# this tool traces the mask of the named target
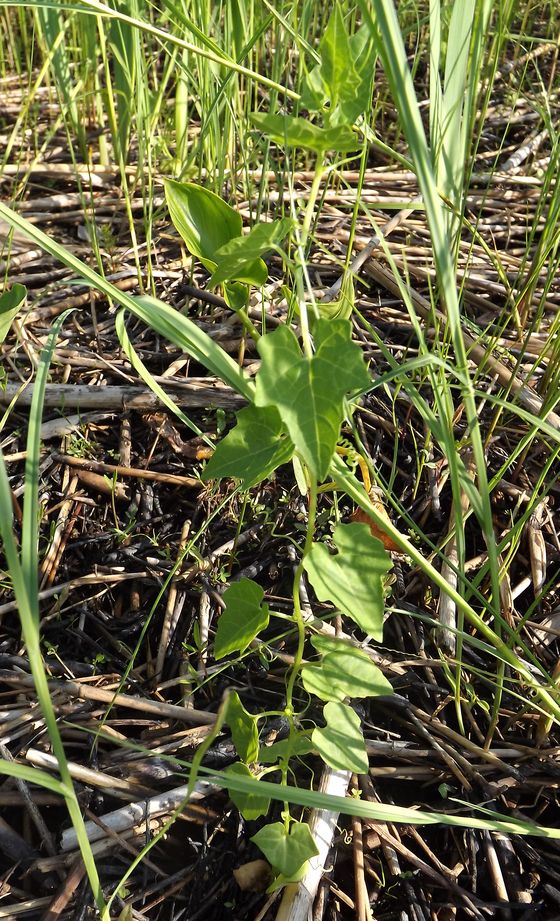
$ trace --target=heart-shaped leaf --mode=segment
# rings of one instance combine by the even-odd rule
[[[365,524],[340,524],[334,529],[333,540],[339,553],[332,555],[324,544],[314,543],[303,564],[319,601],[330,601],[341,611],[349,616],[364,632],[381,642],[383,629],[383,578],[391,567],[391,559],[380,541],[373,537]]]
[[[246,763],[252,763],[258,759],[259,745],[259,737],[257,719],[244,708],[237,692],[231,692],[227,702],[226,721],[232,733],[232,739],[239,757]]]
[[[288,326],[283,326],[259,340],[258,348],[263,360],[256,381],[255,404],[259,406],[276,405],[290,437],[296,449],[320,481],[325,478],[336,446],[344,413],[344,397],[352,391],[365,390],[370,382],[360,347],[351,341],[351,327],[348,321],[319,319],[315,327],[316,353],[310,358],[303,356],[294,333]]]
[[[279,822],[264,827],[255,835],[251,838],[261,850],[273,868],[286,877],[292,877],[308,859],[316,855],[318,851],[308,825],[304,823],[293,822],[288,833],[283,823]]]
[[[242,219],[239,213],[231,207],[217,195],[204,187],[192,183],[164,180],[166,199],[173,223],[190,252],[198,258],[211,273],[216,269],[215,253],[225,244],[236,237],[240,237],[242,232]]]
[[[264,592],[259,584],[247,578],[243,578],[233,584],[225,591],[223,596],[226,606],[220,617],[217,628],[214,649],[215,658],[219,659],[233,652],[243,652],[249,644],[269,623],[269,610],[268,605],[262,603]]]
[[[278,467],[288,462],[293,454],[294,446],[286,434],[284,425],[276,408],[272,406],[264,407],[249,406],[237,413],[237,424],[219,443],[213,455],[204,470],[202,476],[203,481],[225,477],[240,478],[244,489],[248,489],[267,477]]]
[[[343,701],[346,697],[361,698],[392,694],[392,687],[381,671],[366,654],[347,644],[343,644],[343,648],[325,654],[319,663],[307,665],[302,669],[301,678],[306,691],[326,701]]]
[[[336,702],[330,702],[325,705],[323,713],[326,723],[326,727],[315,729],[312,734],[312,740],[326,764],[336,770],[346,770],[360,774],[367,773],[369,764],[359,718],[355,711],[348,705]]]
[[[273,250],[278,250],[280,245],[292,228],[294,222],[289,217],[274,222],[257,224],[248,235],[235,238],[222,246],[215,254],[215,259],[217,267],[209,282],[209,287],[215,287],[225,281],[235,279],[258,285],[264,284],[268,275],[268,270],[261,257]]]

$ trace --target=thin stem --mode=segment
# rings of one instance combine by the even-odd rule
[[[313,353],[307,310],[307,306],[305,302],[303,281],[307,255],[306,251],[318,196],[324,173],[324,154],[320,153],[317,157],[314,175],[305,212],[297,247],[299,256],[299,263],[297,268],[295,282],[298,295],[301,331],[303,347],[306,357],[310,358]]]

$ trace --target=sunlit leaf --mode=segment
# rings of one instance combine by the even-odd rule
[[[226,714],[226,721],[232,733],[232,739],[239,757],[246,763],[251,763],[257,761],[259,748],[259,736],[257,719],[244,708],[237,692],[233,691],[228,698]]]
[[[189,251],[201,261],[210,272],[214,271],[216,267],[215,252],[234,238],[242,236],[242,219],[240,214],[214,193],[204,187],[188,182],[179,182],[168,179],[164,181],[167,203],[172,221]]]
[[[259,761],[263,764],[275,764],[278,760],[290,757],[301,757],[310,753],[315,749],[309,736],[299,732],[292,740],[286,739],[276,742],[266,746],[261,746],[259,753]]]
[[[337,649],[326,653],[319,663],[305,665],[301,673],[302,682],[307,692],[327,701],[343,701],[346,697],[355,698],[369,697],[392,694],[392,687],[381,671],[366,654],[347,643],[340,642]]]
[[[209,282],[209,287],[214,287],[228,280],[239,280],[256,285],[263,285],[268,275],[268,270],[261,257],[273,250],[277,250],[293,226],[293,221],[289,217],[274,222],[257,224],[248,235],[232,239],[215,252],[215,260],[218,265]]]
[[[358,81],[358,75],[355,69],[351,52],[351,48],[346,27],[339,2],[335,2],[319,46],[319,53],[321,57],[321,76],[331,101],[331,106],[334,108],[338,102],[342,90],[347,84],[355,88]]]
[[[303,357],[294,333],[289,327],[283,326],[259,340],[258,347],[262,361],[256,381],[255,404],[259,406],[276,405],[290,437],[298,451],[320,481],[325,478],[339,435],[340,427],[344,414],[344,397],[351,392],[367,388],[370,381],[360,348],[351,341],[351,329],[348,321],[319,319],[315,327],[316,352],[311,358]]]
[[[27,289],[23,285],[16,283],[11,288],[4,291],[0,296],[0,344],[4,342],[12,324],[18,313],[25,301],[27,294]]]
[[[359,774],[368,772],[368,759],[359,718],[355,711],[348,705],[341,703],[330,702],[325,705],[323,713],[326,723],[325,727],[315,729],[312,734],[312,740],[322,758],[328,765],[336,770],[348,770]]]
[[[338,551],[336,555],[332,555],[325,544],[314,543],[310,552],[304,559],[304,566],[319,601],[331,601],[337,608],[347,615],[365,632],[380,642],[383,629],[383,578],[391,567],[391,560],[380,541],[373,537],[365,524],[339,524],[334,531],[333,540]]]
[[[279,822],[265,826],[255,835],[251,838],[263,853],[273,868],[281,873],[286,877],[292,877],[308,859],[316,855],[318,851],[308,825],[304,823],[296,822],[292,823],[288,833],[283,822]]]
[[[298,117],[260,113],[254,113],[250,116],[254,125],[278,144],[283,147],[297,147],[322,152],[329,150],[341,152],[356,150],[360,144],[358,137],[346,124],[329,128],[322,128],[303,118]]]

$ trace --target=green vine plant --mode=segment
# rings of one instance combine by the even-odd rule
[[[353,400],[372,385],[360,347],[352,341],[348,295],[342,311],[330,306],[326,316],[310,303],[314,315],[308,323],[304,289],[305,253],[327,150],[339,154],[356,151],[361,142],[353,127],[370,99],[373,46],[366,28],[348,37],[339,6],[335,6],[319,48],[320,61],[308,75],[302,105],[316,116],[313,121],[292,115],[253,114],[252,123],[280,146],[309,149],[316,154],[315,176],[301,227],[289,218],[258,224],[244,237],[240,215],[213,192],[193,184],[167,180],[164,187],[171,217],[190,253],[210,271],[209,289],[221,288],[227,304],[235,310],[256,344],[261,360],[247,407],[238,412],[235,427],[222,439],[202,474],[204,481],[235,478],[248,490],[286,464],[293,461],[297,481],[308,500],[307,529],[293,579],[291,620],[298,642],[287,676],[284,708],[279,712],[248,713],[236,692],[228,694],[223,710],[239,759],[228,773],[260,779],[275,773],[286,786],[293,776],[292,760],[314,751],[331,768],[359,773],[368,772],[368,759],[359,716],[351,701],[392,693],[391,685],[367,653],[346,639],[322,635],[305,622],[300,601],[302,582],[306,576],[320,602],[329,602],[365,634],[380,642],[382,636],[385,582],[392,560],[366,523],[337,524],[333,535],[334,553],[315,537],[318,493],[330,474],[333,457],[349,448],[337,448],[343,422],[351,415]],[[298,242],[294,276],[301,341],[288,323],[260,336],[246,313],[250,286],[264,286],[269,273],[262,257],[274,250],[287,262],[281,243],[293,231]],[[243,654],[277,616],[264,599],[263,588],[254,581],[243,577],[224,591],[225,606],[218,623],[214,645],[215,659]],[[280,821],[266,825],[252,838],[276,872],[273,888],[298,879],[317,849],[307,824],[294,818],[285,802]],[[244,818],[254,820],[269,813],[269,797],[229,791]],[[259,741],[259,724],[271,716],[284,716],[289,728],[287,738],[263,747]],[[319,700],[323,715],[317,726],[306,715]],[[310,663],[304,658],[308,639],[316,657]],[[301,704],[301,687],[310,701]]]

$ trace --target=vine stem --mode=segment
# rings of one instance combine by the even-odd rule
[[[324,173],[324,153],[319,153],[316,160],[314,176],[312,182],[301,228],[301,233],[298,246],[300,261],[297,274],[296,285],[298,289],[300,318],[303,348],[308,359],[312,356],[312,345],[309,327],[307,308],[303,295],[303,276],[306,258],[306,250],[315,211],[315,207]]]
[[[306,636],[304,619],[302,614],[300,596],[300,587],[304,569],[304,562],[312,547],[316,518],[318,486],[316,478],[314,475],[310,478],[309,491],[309,508],[306,535],[301,559],[294,574],[293,587],[293,618],[298,632],[298,641],[293,663],[287,685],[285,713],[289,723],[290,730],[286,755],[281,766],[282,782],[287,785],[288,766],[291,755],[291,742],[298,731],[294,720],[293,696],[295,684],[303,663],[305,642]],[[289,822],[289,805],[284,803],[284,819],[287,828]]]

